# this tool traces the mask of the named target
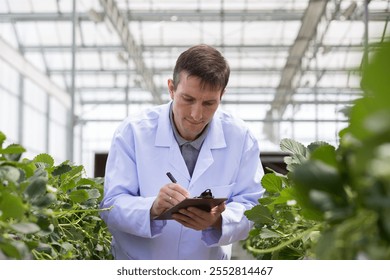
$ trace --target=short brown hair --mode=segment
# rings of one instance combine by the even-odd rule
[[[202,87],[208,87],[212,89],[220,89],[222,94],[228,83],[230,72],[230,68],[226,60],[217,49],[205,44],[201,44],[192,47],[182,53],[177,59],[173,74],[173,81],[175,90],[180,81],[180,73],[184,71],[190,76],[195,76],[201,78]]]

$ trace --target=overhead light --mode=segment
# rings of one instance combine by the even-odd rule
[[[344,11],[340,16],[340,20],[350,20],[357,7],[357,4],[354,0]]]
[[[95,23],[99,23],[104,21],[104,17],[103,14],[100,14],[93,9],[91,9],[88,11],[88,15],[89,19]]]

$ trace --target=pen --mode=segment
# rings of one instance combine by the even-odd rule
[[[173,183],[177,183],[177,181],[176,180],[170,172],[167,172],[166,174],[172,182]]]

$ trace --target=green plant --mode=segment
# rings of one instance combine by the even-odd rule
[[[21,154],[26,151],[21,145],[13,144],[3,148],[6,136],[0,131],[0,259],[112,259],[110,251],[110,235],[104,223],[99,216],[99,204],[103,189],[101,178],[85,178],[83,165],[73,165],[68,160],[56,166],[52,157],[47,154],[40,154],[31,160],[25,159],[21,160]]]
[[[313,143],[306,147],[291,139],[281,140],[281,149],[291,154],[284,159],[287,164],[288,174],[284,175],[275,172],[267,174],[261,179],[266,192],[265,196],[259,200],[259,205],[246,212],[247,217],[256,223],[244,245],[247,250],[260,259],[301,259],[305,258],[324,259],[390,259],[390,78],[390,41],[382,42],[369,64],[363,67],[361,84],[365,95],[356,101],[348,111],[349,121],[347,128],[340,132],[340,145],[336,148],[326,143],[320,142]]]

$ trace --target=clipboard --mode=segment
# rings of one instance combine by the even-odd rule
[[[176,205],[167,210],[158,216],[153,219],[156,220],[168,220],[173,219],[172,214],[176,213],[181,209],[191,207],[196,207],[203,210],[208,212],[214,207],[218,205],[227,200],[227,198],[201,198],[198,197],[194,198],[188,198],[182,201]]]

